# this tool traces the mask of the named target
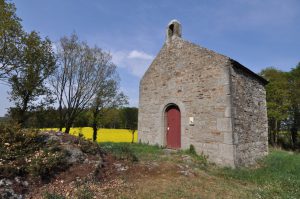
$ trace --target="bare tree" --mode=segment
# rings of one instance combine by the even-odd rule
[[[57,98],[59,104],[60,126],[60,130],[64,125],[66,128],[65,133],[69,133],[71,126],[78,115],[89,106],[96,95],[99,88],[103,82],[102,76],[103,70],[103,53],[101,49],[97,47],[90,48],[87,43],[79,41],[77,34],[73,34],[69,37],[63,37],[60,41],[58,48],[58,64],[56,72],[51,81],[53,87],[53,91]]]

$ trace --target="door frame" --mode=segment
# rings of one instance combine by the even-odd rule
[[[167,110],[171,107],[175,107],[179,110],[180,116],[179,115],[180,119],[180,129],[179,127],[180,135],[179,137],[180,141],[180,147],[178,149],[182,148],[182,113],[180,108],[177,104],[173,103],[170,103],[166,105],[163,111],[164,117],[164,146],[167,147],[167,119]]]

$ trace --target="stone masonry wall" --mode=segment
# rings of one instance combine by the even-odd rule
[[[165,117],[164,112],[168,104],[174,103],[179,107],[181,114],[181,148],[186,149],[192,144],[198,153],[203,153],[209,156],[209,160],[221,165],[234,166],[234,150],[232,130],[230,83],[229,69],[231,63],[227,57],[185,41],[178,37],[174,37],[171,41],[166,42],[161,50],[143,77],[140,83],[139,116],[138,128],[139,134],[139,140],[144,143],[166,145],[165,130]],[[189,117],[194,117],[194,126],[189,125]]]
[[[268,153],[267,117],[266,102],[266,92],[263,83],[247,73],[247,71],[241,69],[236,62],[233,66],[231,72],[231,78],[232,80],[231,85],[233,99],[232,103],[233,105],[232,109],[233,119],[234,117],[233,124],[235,151],[235,165],[243,166],[247,166],[255,163],[257,159],[261,158]]]

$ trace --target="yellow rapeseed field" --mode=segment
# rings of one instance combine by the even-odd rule
[[[97,134],[97,141],[100,142],[131,142],[132,140],[132,134],[130,130],[126,129],[111,129],[99,128]],[[70,130],[70,134],[73,135],[78,136],[80,132],[86,139],[92,139],[93,135],[93,129],[90,127],[79,127],[77,128],[71,128]],[[137,131],[135,131],[134,138],[134,142],[137,142]],[[42,130],[58,130],[58,128],[46,128]],[[64,128],[63,131],[65,130]]]

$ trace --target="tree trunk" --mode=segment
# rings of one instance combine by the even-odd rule
[[[274,136],[274,142],[277,147],[278,145],[278,122],[279,121],[275,120],[275,129],[274,133],[275,131]]]
[[[298,129],[296,127],[292,127],[291,130],[292,145],[293,149],[296,149],[297,139],[297,135]]]
[[[294,108],[293,114],[293,118],[294,117],[292,126],[291,130],[292,146],[294,150],[295,150],[297,146],[296,147],[297,143],[298,128],[299,124],[298,126],[299,113],[298,108]]]
[[[28,105],[29,97],[25,97],[23,103],[23,105],[20,111],[20,115],[18,121],[18,122],[21,126],[23,128],[25,127],[25,123],[27,119],[26,116],[26,112],[28,108]]]
[[[132,130],[132,142],[130,143],[134,143],[134,138],[135,130]]]
[[[99,109],[97,108],[96,107],[93,111],[93,121],[92,125],[93,131],[93,141],[95,142],[97,139],[97,129],[98,131],[97,124],[97,120],[99,112]]]
[[[72,125],[67,124],[66,126],[65,133],[68,134],[69,134],[71,126]]]
[[[98,130],[97,125],[93,125],[93,141],[96,142],[97,138],[97,132]]]
[[[270,146],[274,146],[273,133],[274,133],[273,130],[273,120],[269,119],[271,120],[268,120],[268,126],[269,126],[268,131],[268,135],[269,143],[272,145]]]
[[[69,134],[71,128],[74,120],[70,118],[69,119],[66,123],[65,126],[66,127],[65,132],[67,134]]]
[[[62,131],[63,125],[63,120],[62,107],[63,106],[59,105],[59,131]]]

